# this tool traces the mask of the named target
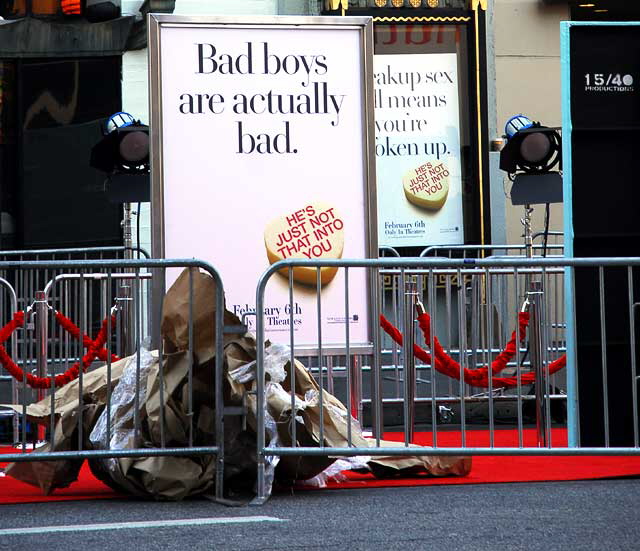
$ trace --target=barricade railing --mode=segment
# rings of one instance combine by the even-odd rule
[[[389,258],[365,260],[283,260],[271,266],[260,279],[256,296],[257,328],[258,501],[268,495],[265,457],[277,456],[512,455],[638,455],[638,417],[635,337],[636,281],[640,258],[513,258]],[[289,434],[293,443],[289,446],[267,447],[265,433],[265,391],[267,383],[265,376],[265,314],[269,280],[298,267],[321,269],[329,266],[347,274],[365,270],[372,290],[369,315],[371,355],[356,350],[349,337],[349,323],[345,323],[345,338],[340,351],[333,343],[331,353],[318,346],[316,359],[306,364],[315,375],[319,386],[320,426],[317,447],[296,441],[296,397],[292,392]],[[581,445],[581,434],[590,427],[580,426],[581,413],[594,406],[588,403],[580,410],[574,288],[575,274],[595,276],[592,315],[601,329],[595,332],[601,351],[601,381],[598,424],[604,426],[605,436],[601,443]],[[619,279],[609,279],[609,274],[623,271],[627,278],[626,300],[623,310],[629,360],[621,376],[623,393],[615,399],[631,405],[633,434],[621,444],[612,445],[609,438],[609,411],[614,405],[608,394],[608,380],[616,375],[606,359],[612,345],[607,338],[607,326],[612,316],[605,305],[610,283],[619,287]],[[321,419],[328,403],[327,358],[332,356],[334,375],[340,368],[346,385],[335,393],[354,417],[348,424],[348,442],[343,448],[325,445]],[[391,392],[402,407],[400,423],[405,445],[393,448],[382,444],[386,425],[383,410],[388,402],[385,374],[390,369],[399,377],[400,393]],[[473,409],[481,397],[486,413],[487,445],[478,445],[468,438]],[[397,279],[397,323],[380,316],[386,277]],[[369,372],[371,420],[357,417],[365,397],[353,391]],[[398,361],[385,366],[381,344],[384,334],[396,339]],[[421,424],[431,436],[431,446],[411,445],[416,422]],[[509,425],[516,433],[513,445],[496,445],[497,428]],[[459,444],[441,446],[437,436],[455,427]],[[372,431],[368,447],[356,446],[353,437],[352,430]],[[496,288],[503,294],[508,315],[500,319],[496,313]],[[514,411],[510,424],[495,418],[507,400]],[[441,335],[443,316],[457,333],[449,342]],[[290,362],[300,359],[293,332],[284,341],[291,346]],[[290,309],[299,292],[310,293],[308,286],[301,292],[289,277]],[[415,407],[422,401],[431,414],[417,420]],[[324,289],[319,285],[312,289],[321,312]],[[449,408],[454,423],[439,416],[442,404]],[[535,445],[525,445],[525,431],[535,431]],[[556,427],[567,430],[565,439],[554,437]],[[349,319],[349,296],[345,290],[345,320]],[[290,370],[289,388],[295,389],[295,369]],[[487,394],[480,397],[469,392],[470,387]],[[322,323],[318,324],[318,342],[322,344]],[[439,297],[449,288],[450,298]],[[438,282],[444,281],[444,291],[438,289]],[[452,306],[441,309],[443,300]],[[563,302],[556,306],[550,300]]]
[[[420,258],[430,257],[435,258],[439,257],[452,258],[485,258],[502,256],[515,257],[526,257],[527,247],[524,245],[506,244],[504,245],[463,245],[455,246],[451,245],[445,246],[431,246],[424,249],[420,254]],[[544,252],[546,256],[562,256],[564,251],[564,244],[536,244],[531,247],[532,256],[542,257]]]
[[[114,246],[80,247],[7,250],[0,251],[0,261],[17,260],[47,261],[62,260],[83,260],[113,259],[138,256],[145,259],[151,258],[149,254],[144,248],[138,247]]]
[[[514,327],[513,311],[522,305],[523,297],[515,298],[526,288],[530,273],[522,269],[516,277],[510,270],[493,268],[481,273],[474,269],[450,270],[442,269],[433,274],[432,283],[428,273],[415,274],[416,293],[423,298],[433,292],[429,300],[437,311],[435,333],[449,356],[460,362],[462,357],[471,369],[487,365],[490,357],[496,357],[509,343]],[[564,311],[564,286],[562,269],[550,268],[545,271],[544,291],[545,323],[539,326],[546,356],[553,361],[565,353],[566,345]],[[436,375],[432,380],[429,375],[430,365],[418,361],[416,369],[417,402],[429,401],[430,385],[434,384],[438,405],[438,415],[444,420],[452,418],[449,405],[459,399],[459,389],[450,376]],[[384,284],[381,290],[381,311],[394,326],[403,328],[401,307],[404,290],[400,270],[380,269],[380,275]],[[384,379],[394,382],[395,394],[390,398],[388,389],[383,402],[403,402],[401,367],[402,347],[384,332],[381,336],[381,363]],[[489,392],[480,392],[476,386],[464,384],[464,397],[474,397],[478,403],[489,400]],[[564,386],[562,374],[552,374],[550,383],[557,390],[554,399],[561,399]],[[507,403],[514,400],[504,388],[491,391]],[[429,344],[419,332],[415,340],[422,348]],[[505,404],[500,417],[514,417]],[[521,346],[520,353],[525,354],[527,346]],[[458,283],[458,274],[463,279]],[[370,403],[367,398],[362,403]]]
[[[469,245],[440,245],[427,247],[420,254],[421,258],[497,258],[508,257],[526,258],[529,253],[533,258],[546,256],[555,257],[563,255],[562,232],[536,232],[532,237],[533,244],[529,250],[524,244]],[[513,289],[508,288],[513,282],[501,277],[492,276],[493,302],[492,307],[495,311],[497,347],[491,350],[484,341],[487,337],[477,330],[477,322],[475,328],[476,342],[469,341],[471,349],[466,352],[472,356],[472,362],[476,360],[481,361],[489,352],[496,353],[504,347],[510,336],[510,325],[504,321],[513,309],[513,304],[509,304],[509,299],[513,294]],[[456,293],[452,292],[457,284],[454,278],[441,275],[437,285],[437,296],[440,309],[447,311],[439,318],[444,326],[437,328],[442,342],[454,343],[456,339],[456,324],[452,327],[451,323],[455,320],[455,313],[450,310],[455,307]],[[564,286],[561,272],[554,278],[550,277],[546,284],[545,295],[547,306],[553,313],[553,323],[543,329],[556,333],[556,339],[546,339],[554,346],[556,354],[562,353],[564,344],[558,338],[558,333],[564,329],[563,308]],[[381,298],[382,302],[381,310],[397,326],[399,325],[398,294],[403,291],[398,287],[398,279],[387,275],[383,281],[384,288]],[[465,299],[474,311],[470,313],[470,319],[478,321],[484,302],[484,294],[480,292],[480,279],[470,279]],[[386,334],[381,336],[383,369],[388,371],[398,364],[399,349]],[[393,369],[394,373],[390,375],[396,382],[396,400],[400,400],[400,378],[397,373],[397,369]],[[395,250],[389,247],[384,247],[384,257],[400,256]],[[453,396],[454,390],[449,379],[449,397]],[[443,416],[448,416],[447,407],[442,405]],[[541,238],[546,239],[545,245],[535,243]],[[471,396],[475,391],[467,386],[466,390]],[[554,376],[551,383],[559,389]],[[487,399],[479,396],[479,402]],[[418,374],[418,382],[423,381]],[[465,354],[464,350],[456,353]],[[422,285],[423,279],[418,280]]]
[[[482,258],[500,256],[521,256],[525,257],[548,256],[562,256],[564,251],[563,232],[557,231],[539,231],[531,234],[531,244],[493,244],[471,245],[432,245],[424,248],[418,256],[423,257],[468,258]]]
[[[227,330],[239,331],[224,325],[224,295],[222,282],[216,270],[205,262],[193,259],[157,260],[147,259],[97,260],[0,261],[0,273],[8,273],[24,289],[35,271],[48,274],[49,278],[32,296],[16,297],[12,286],[8,284],[11,308],[3,308],[0,338],[0,361],[6,372],[17,381],[19,426],[19,436],[14,453],[3,453],[3,461],[21,462],[66,459],[84,459],[171,456],[211,456],[215,458],[215,490],[217,499],[223,496],[224,459],[223,415],[232,413],[223,411],[223,335]],[[194,425],[194,411],[188,411],[183,429],[188,438],[186,442],[176,442],[167,436],[167,415],[176,416],[165,407],[165,354],[160,325],[165,287],[185,268],[199,270],[211,276],[215,290],[215,304],[211,304],[211,333],[215,339],[215,359],[208,397],[202,397],[203,389],[198,387],[199,400],[204,400],[213,420],[201,420],[202,426]],[[112,426],[113,366],[124,352],[131,358],[123,369],[131,369],[133,416],[130,421],[134,445],[113,448],[112,443],[117,427]],[[76,445],[70,451],[28,452],[43,443],[35,440],[52,441],[59,416],[53,390],[77,377],[77,404],[74,408],[77,437]],[[83,400],[83,385],[88,373],[101,365],[105,370],[106,384],[105,408],[106,424],[101,446],[88,442],[88,434],[83,434],[86,409]],[[152,357],[156,358],[160,408],[152,439],[142,434],[141,404],[146,392],[145,372]],[[194,291],[191,272],[189,272],[187,325],[188,349],[184,351],[187,382],[181,398],[189,409],[194,407]],[[47,405],[50,418],[46,428],[28,434],[28,406],[38,399]],[[126,328],[132,338],[133,352],[122,346],[119,324],[128,324],[134,322]],[[129,286],[130,292],[125,298],[117,294],[123,280]],[[132,315],[126,320],[120,319],[124,303]],[[10,352],[4,345],[10,336],[12,340]],[[209,422],[213,430],[202,431]],[[97,327],[91,320],[101,319]],[[17,342],[22,350],[17,354]]]
[[[39,249],[13,250],[0,251],[0,262],[48,261],[95,260],[136,258],[149,258],[149,254],[145,249],[137,247],[133,248],[120,246],[53,248]],[[4,295],[0,292],[0,311],[5,316],[18,310],[27,308],[30,304],[25,301],[34,301],[36,292],[42,290],[51,277],[50,271],[45,268],[31,270],[27,277],[16,278],[14,269],[0,269],[0,276],[12,289],[17,299],[18,303],[14,305],[7,301]],[[0,369],[0,401],[14,401],[18,398],[15,380]],[[77,311],[80,307],[76,300],[73,304],[68,302],[64,306],[64,310],[68,315],[73,317],[88,316],[88,324],[101,322],[92,318],[93,302],[82,305],[83,312]],[[27,349],[19,341],[13,358],[17,361],[28,363],[35,361],[32,357],[20,357]],[[126,286],[122,286],[120,294],[126,294]],[[132,320],[128,320],[122,327],[133,324]],[[130,350],[133,343],[128,342]]]
[[[516,306],[514,300],[513,277],[495,270],[488,276],[488,283],[491,290],[491,307],[493,311],[494,327],[493,341],[489,347],[486,330],[481,331],[481,318],[487,315],[486,286],[484,278],[476,277],[473,272],[463,271],[462,295],[456,273],[441,271],[436,274],[436,300],[439,313],[437,333],[440,340],[454,357],[466,356],[471,366],[485,364],[488,354],[497,355],[506,345],[513,329],[513,320],[511,314]],[[564,286],[562,269],[546,270],[544,298],[550,321],[542,328],[544,340],[550,348],[545,352],[555,359],[565,352]],[[381,345],[381,368],[386,385],[384,401],[402,404],[401,348],[384,332],[380,337]],[[403,292],[398,274],[387,270],[380,270],[380,311],[397,327],[401,326],[403,313],[399,309]],[[444,419],[451,418],[449,404],[457,399],[457,389],[450,378],[436,378],[439,404],[438,415]],[[339,359],[327,352],[325,366],[327,391],[334,392],[334,379],[344,378],[344,371]],[[458,299],[466,304],[467,316],[469,320],[467,349],[459,348]],[[459,258],[480,258],[480,251],[489,252],[491,246],[453,246]],[[479,393],[477,388],[465,384],[465,395],[479,403],[488,400],[488,392]],[[555,374],[551,378],[552,387],[558,390],[552,399],[563,400],[564,387],[560,376]],[[417,362],[417,388],[430,384],[429,377],[421,377],[421,372],[429,367]],[[358,418],[362,416],[362,409],[370,406],[370,399],[366,397],[357,402]],[[424,275],[417,278],[418,292],[425,293],[427,279]],[[316,368],[314,357],[298,357],[315,372]],[[527,276],[523,271],[519,278],[520,289],[525,289]],[[501,389],[496,392],[506,404],[512,400]],[[351,361],[362,364],[361,358],[356,354]],[[417,402],[429,400],[418,393]],[[521,252],[522,247],[513,245],[514,252]],[[417,342],[424,344],[422,335],[417,335]],[[366,379],[369,372],[365,363],[364,370]],[[504,411],[510,416],[509,408],[505,406]],[[357,377],[353,383],[363,384]],[[438,251],[445,250],[437,246]]]

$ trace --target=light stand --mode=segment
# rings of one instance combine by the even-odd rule
[[[532,205],[556,203],[563,201],[562,166],[562,141],[558,128],[547,127],[533,121],[524,115],[518,114],[510,118],[505,125],[505,137],[507,141],[500,154],[500,168],[509,174],[509,178],[513,183],[511,190],[511,201],[513,205],[523,205],[525,210],[522,222],[524,229],[524,245],[527,258],[533,258],[533,238],[531,225]],[[544,323],[544,283],[541,277],[527,272],[525,276],[526,296],[521,311],[529,311],[529,340],[530,362],[535,375],[536,421],[538,440],[538,447],[547,447],[550,443],[547,409],[546,405],[549,398],[548,366],[545,366],[542,327]]]
[[[535,375],[535,400],[537,441],[538,447],[547,447],[550,443],[550,439],[548,423],[549,418],[546,403],[550,396],[549,389],[548,367],[544,361],[543,336],[542,327],[544,323],[544,290],[542,278],[528,273],[525,277],[525,292],[526,296],[521,311],[528,311],[530,315],[529,322],[529,348],[531,365]],[[521,220],[524,228],[524,243],[526,258],[533,258],[532,204],[524,203],[524,216]],[[557,192],[543,197],[545,203],[557,202]],[[533,194],[538,199],[540,195],[540,190],[534,190]],[[535,201],[530,195],[529,200]],[[526,190],[523,195],[527,197]]]
[[[530,360],[535,376],[536,433],[538,447],[547,447],[550,442],[547,426],[547,417],[546,400],[549,396],[548,389],[548,369],[543,360],[543,337],[541,328],[543,323],[542,309],[543,305],[543,284],[542,280],[530,274],[526,274],[525,279],[526,298],[520,311],[528,311],[530,315],[529,324],[529,346]],[[526,258],[533,258],[533,241],[531,224],[533,208],[527,203],[524,207],[525,214],[521,221],[524,227],[524,240]]]
[[[123,219],[121,223],[123,231],[124,259],[133,259],[132,204],[136,202],[150,202],[150,179],[148,173],[129,174],[125,173],[113,173],[107,181],[107,197],[112,202],[123,204]],[[122,355],[127,356],[135,353],[137,337],[136,313],[133,306],[133,283],[123,279],[119,284],[116,298],[117,310],[121,313],[116,328],[118,341],[123,350]]]
[[[124,217],[121,223],[125,248],[124,259],[132,259],[131,202],[150,202],[149,128],[127,112],[119,111],[107,119],[103,131],[104,137],[92,148],[90,162],[91,166],[108,174],[105,190],[109,202],[123,204]],[[116,331],[118,343],[122,349],[122,355],[132,355],[135,351],[137,326],[135,325],[132,292],[136,285],[122,281],[116,292],[116,303],[115,310],[122,313],[117,319]]]
[[[118,338],[123,348],[123,355],[127,356],[135,353],[135,331],[132,330],[135,326],[134,314],[132,304],[132,292],[131,283],[123,279],[119,285],[116,298],[117,307],[121,313],[121,317],[117,329]],[[133,258],[132,223],[132,211],[130,202],[125,202],[123,205],[124,216],[122,221],[124,250],[124,259],[128,260]]]

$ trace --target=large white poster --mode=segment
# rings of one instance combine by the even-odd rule
[[[464,242],[461,175],[458,86],[456,54],[440,54],[374,55],[377,189],[378,197],[378,241],[380,246],[398,247],[443,244],[460,244]]]
[[[225,23],[192,25],[181,23],[159,26],[159,86],[161,105],[161,149],[164,256],[168,258],[195,257],[209,261],[220,273],[225,287],[227,309],[240,316],[255,312],[256,289],[260,277],[272,263],[282,259],[369,258],[368,220],[369,198],[366,141],[368,121],[365,88],[364,25],[302,25]],[[291,311],[296,345],[316,345],[318,338],[318,315],[315,268],[293,270],[294,298],[290,305],[287,273],[273,274],[265,295],[265,336],[275,342],[289,342]],[[343,270],[321,269],[321,319],[323,344],[345,342],[345,283]],[[368,313],[369,291],[364,271],[349,272],[349,329],[351,343],[369,343]],[[250,315],[246,320],[253,329],[256,317]]]

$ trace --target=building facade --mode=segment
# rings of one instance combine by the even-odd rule
[[[54,177],[52,182],[44,182],[41,173],[34,173],[32,194],[25,194],[25,167],[33,166],[48,148],[33,148],[42,137],[36,134],[53,125],[42,117],[46,115],[46,87],[36,91],[30,108],[44,110],[30,135],[17,137],[14,144],[11,140],[11,128],[25,128],[23,118],[18,125],[11,113],[18,110],[24,118],[28,108],[11,104],[11,82],[16,66],[29,83],[28,73],[41,69],[39,62],[66,64],[70,80],[64,85],[73,90],[74,69],[112,61],[112,68],[101,70],[106,81],[114,83],[120,69],[122,77],[121,95],[115,97],[112,108],[122,108],[145,123],[149,120],[148,70],[144,16],[148,11],[163,11],[186,15],[295,15],[348,14],[404,19],[405,42],[424,42],[419,52],[435,52],[444,35],[470,42],[459,48],[458,56],[467,82],[460,86],[460,124],[462,137],[468,136],[469,151],[476,161],[469,164],[468,177],[474,180],[476,186],[467,199],[465,224],[469,226],[464,241],[468,243],[521,243],[521,208],[511,206],[509,199],[509,182],[499,168],[495,142],[502,136],[504,123],[513,114],[522,113],[549,126],[560,126],[560,85],[559,22],[572,16],[569,3],[538,0],[245,0],[123,0],[121,4],[122,17],[88,26],[76,16],[62,13],[57,2],[29,2],[42,11],[39,16],[22,20],[20,16],[28,3],[16,0],[5,4],[13,8],[0,27],[3,37],[0,49],[3,89],[2,133],[5,137],[0,153],[4,248],[72,245],[76,231],[47,243],[51,231],[44,225],[34,233],[30,226],[47,217],[33,205],[43,190],[57,190],[50,197],[63,197],[65,175]],[[109,207],[108,235],[91,235],[91,231],[79,233],[75,244],[112,244],[119,227],[116,209]],[[66,44],[56,41],[49,28],[73,25],[76,43]],[[141,206],[141,246],[148,249],[150,236],[148,205]],[[18,46],[18,26],[25,32],[27,24],[31,27],[30,35],[44,37],[50,41]],[[393,23],[380,23],[380,44],[393,41]],[[552,206],[550,228],[558,231],[562,226],[561,207]],[[543,208],[534,214],[534,229],[543,229]],[[18,142],[22,153],[20,167],[13,160]],[[64,230],[66,213],[61,212],[59,224],[53,231]],[[87,84],[80,88],[89,96],[98,93]],[[73,94],[66,89],[59,92],[68,104]],[[411,36],[417,25],[423,25],[422,37]],[[86,49],[78,54],[77,40],[86,40]],[[93,115],[85,111],[84,117],[72,122],[80,124]],[[92,207],[78,207],[91,219]],[[61,154],[48,151],[54,160]],[[34,103],[39,97],[45,108]],[[112,104],[104,100],[104,109]],[[473,19],[478,11],[482,18]]]

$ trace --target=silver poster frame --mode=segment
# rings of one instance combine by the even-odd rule
[[[365,206],[365,234],[368,258],[378,258],[377,227],[377,202],[375,168],[375,135],[373,67],[373,18],[369,16],[343,16],[191,16],[152,13],[148,15],[148,61],[150,131],[152,258],[165,258],[165,238],[163,150],[162,138],[163,126],[161,47],[162,49],[162,28],[169,27],[199,28],[203,27],[218,28],[234,27],[239,28],[319,28],[353,30],[357,28],[360,34],[361,54],[361,88],[362,144]],[[369,310],[368,344],[364,347],[359,347],[362,353],[369,351],[376,340],[377,326],[372,320],[377,320],[379,310],[377,288],[372,277],[368,282]],[[164,278],[157,278],[163,280],[154,286],[154,294],[160,297],[164,294]]]

